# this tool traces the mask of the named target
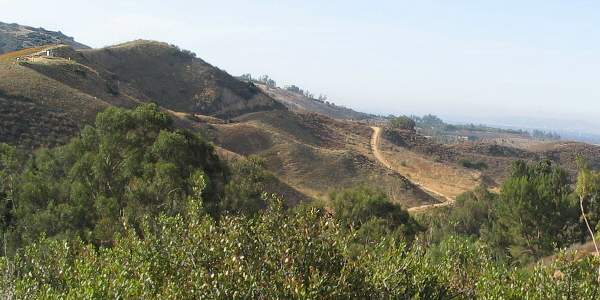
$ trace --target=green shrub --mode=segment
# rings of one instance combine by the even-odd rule
[[[383,192],[363,186],[360,187],[332,192],[330,196],[334,215],[337,220],[344,226],[348,228],[358,228],[363,241],[379,237],[392,232],[407,240],[412,240],[417,233],[424,229],[399,205],[392,203]]]
[[[463,167],[471,169],[480,170],[484,170],[488,168],[488,166],[485,162],[479,161],[472,161],[467,159],[463,159],[459,161],[459,164]]]
[[[581,240],[582,232],[579,221],[579,212],[576,200],[572,196],[571,182],[566,171],[548,161],[529,164],[523,161],[517,161],[513,165],[510,175],[502,186],[500,197],[490,214],[490,229],[483,234],[483,238],[496,249],[507,254],[514,259],[525,263],[550,254],[560,248]]]
[[[414,120],[409,117],[405,116],[401,116],[397,117],[394,117],[389,120],[389,124],[390,128],[394,129],[411,130],[411,131],[415,130],[415,128],[416,124]]]
[[[67,145],[50,150],[40,149],[29,160],[19,159],[20,170],[13,167],[16,154],[4,145],[1,150],[0,177],[7,177],[9,186],[0,187],[0,206],[3,213],[0,217],[0,233],[6,237],[9,251],[36,240],[42,234],[52,237],[63,238],[77,237],[99,244],[112,244],[114,233],[124,230],[119,220],[122,216],[135,225],[145,215],[156,215],[160,213],[176,214],[185,211],[186,198],[193,193],[190,179],[198,172],[205,174],[208,184],[204,192],[206,210],[216,217],[219,213],[219,203],[225,181],[226,172],[210,144],[190,132],[173,128],[170,117],[155,105],[149,104],[130,110],[111,108],[98,115],[94,127],[88,126]]]
[[[231,165],[232,171],[232,175],[230,180],[225,187],[225,191],[222,203],[222,211],[234,214],[240,214],[253,215],[265,208],[267,204],[264,199],[263,194],[268,184],[273,184],[276,180],[273,175],[265,170],[265,163],[262,158],[251,156],[246,159],[235,162]]]
[[[355,234],[354,230],[344,230],[338,222],[315,208],[286,213],[277,199],[255,218],[225,216],[218,223],[203,212],[200,199],[192,198],[187,214],[146,219],[139,233],[129,228],[117,239],[112,247],[99,249],[81,242],[69,242],[45,238],[21,250],[12,258],[0,258],[0,272],[4,274],[0,290],[18,299],[110,299],[114,298],[171,299],[247,299],[357,299],[554,299],[570,296],[574,299],[596,299],[600,291],[596,276],[596,268],[600,263],[597,257],[575,260],[572,256],[563,254],[551,265],[537,265],[533,268],[516,269],[495,261],[486,246],[465,238],[448,237],[437,246],[429,249],[418,243],[408,246],[391,238],[379,241],[371,248],[365,248],[351,255],[349,245]]]

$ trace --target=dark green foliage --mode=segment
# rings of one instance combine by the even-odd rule
[[[110,109],[99,115],[94,127],[87,127],[66,146],[50,150],[42,149],[29,157],[13,147],[0,144],[0,233],[4,240],[5,255],[0,258],[0,297],[12,299],[398,299],[598,299],[600,291],[596,270],[600,265],[600,257],[576,258],[573,254],[561,252],[551,264],[526,264],[582,238],[584,232],[579,221],[577,202],[565,171],[546,161],[534,164],[517,161],[499,196],[482,187],[458,197],[454,207],[444,209],[430,217],[428,232],[405,210],[390,201],[384,193],[364,186],[332,193],[330,209],[310,203],[285,211],[281,199],[263,193],[276,179],[263,168],[264,162],[254,157],[236,162],[227,170],[219,160],[210,145],[190,132],[173,128],[171,119],[154,105],[145,105],[133,110]],[[600,182],[598,173],[582,167],[577,192],[594,220]],[[516,263],[512,265],[497,257],[508,256]]]
[[[0,144],[0,222],[1,228],[7,228],[13,221],[13,212],[15,208],[15,199],[18,188],[20,184],[19,176],[23,168],[23,163],[26,159],[25,155],[16,148],[5,144]]]
[[[488,168],[488,166],[485,162],[479,161],[472,161],[467,159],[463,159],[459,161],[459,163],[460,165],[466,168],[479,170],[483,170]]]
[[[486,231],[490,225],[492,212],[498,201],[498,195],[489,192],[485,186],[480,186],[473,191],[462,194],[458,196],[454,205],[451,209],[443,209],[433,212],[431,216],[422,218],[424,223],[429,223],[430,236],[433,242],[438,242],[448,235],[457,235],[466,236],[470,238],[480,238],[482,231]]]
[[[567,295],[575,299],[597,299],[600,289],[596,279],[595,267],[600,263],[597,257],[575,260],[571,256],[562,255],[550,266],[539,265],[532,269],[514,269],[495,262],[486,247],[466,239],[451,237],[445,239],[436,247],[428,250],[418,244],[411,247],[388,238],[351,255],[347,246],[356,233],[352,230],[346,230],[336,221],[317,209],[307,209],[291,213],[283,211],[278,201],[272,202],[269,210],[260,213],[254,218],[225,216],[217,223],[202,213],[201,199],[193,199],[186,215],[147,219],[139,234],[127,229],[111,248],[97,249],[79,242],[68,242],[46,239],[22,249],[14,258],[0,258],[0,271],[3,275],[0,287],[4,297],[22,299],[254,299],[534,299],[559,299]]]
[[[193,193],[190,178],[198,172],[205,174],[209,184],[205,191],[205,209],[215,217],[219,212],[219,200],[224,185],[225,175],[223,167],[211,146],[197,136],[187,131],[173,129],[171,117],[150,103],[131,110],[112,108],[98,115],[95,127],[86,127],[79,136],[66,145],[52,150],[40,149],[28,162],[20,161],[25,167],[21,170],[3,166],[3,173],[9,172],[14,177],[6,183],[18,181],[20,185],[1,189],[11,192],[12,196],[3,198],[2,234],[6,234],[11,245],[17,247],[35,240],[42,234],[52,237],[77,237],[100,244],[111,244],[115,232],[122,232],[122,218],[136,225],[144,215],[155,215],[161,212],[176,214],[185,210],[187,196]],[[2,155],[9,160],[14,154]],[[4,149],[2,153],[12,153]]]
[[[578,162],[580,170],[578,176],[576,192],[581,201],[581,205],[588,221],[591,229],[598,231],[600,228],[600,172],[598,171],[591,170],[587,162],[583,157],[579,157]]]
[[[562,169],[546,161],[529,164],[518,160],[513,166],[511,173],[503,185],[499,195],[489,192],[484,186],[459,196],[453,208],[440,210],[422,218],[422,222],[429,225],[430,238],[434,243],[449,235],[460,235],[479,239],[488,244],[498,258],[507,258],[514,263],[528,263],[556,252],[558,250],[583,240],[586,231],[579,219],[579,209],[567,173]]]
[[[416,122],[410,118],[406,116],[397,116],[399,117],[394,117],[389,120],[389,127],[393,129],[412,130],[410,131],[415,130]]]
[[[361,186],[357,188],[334,192],[330,195],[334,216],[343,226],[348,228],[353,227],[358,229],[364,241],[368,241],[382,237],[392,232],[397,236],[411,241],[415,234],[422,230],[421,226],[399,205],[390,202],[385,194],[380,191]]]
[[[274,176],[265,170],[264,160],[258,157],[251,156],[246,160],[241,160],[232,164],[232,177],[226,186],[222,206],[222,211],[234,214],[239,214],[254,215],[260,210],[266,207],[266,203],[263,196],[267,184],[273,184],[275,180]]]
[[[452,226],[454,232],[464,235],[479,237],[481,233],[482,228],[489,226],[488,222],[489,222],[492,208],[498,203],[498,196],[490,192],[483,186],[480,186],[472,192],[468,192],[457,197],[455,207],[449,215],[449,222]]]
[[[572,191],[567,173],[562,169],[552,165],[551,161],[544,161],[534,164],[528,164],[522,161],[518,161],[514,163],[510,177],[503,184],[500,198],[493,210],[490,230],[483,237],[497,249],[506,249],[510,257],[523,261],[548,255],[558,248],[567,246],[580,239],[581,231],[578,222],[578,210],[575,200],[570,196]]]

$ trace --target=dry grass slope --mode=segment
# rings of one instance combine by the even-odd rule
[[[0,61],[4,61],[15,60],[18,58],[30,55],[41,51],[48,47],[46,46],[41,46],[39,47],[29,48],[7,53],[0,55]]]
[[[276,87],[270,87],[263,84],[257,84],[257,86],[267,94],[285,105],[291,110],[299,112],[310,113],[318,113],[332,118],[341,119],[348,119],[359,120],[372,118],[374,116],[344,107],[335,105],[331,103],[326,103],[309,98],[301,94],[292,92]]]
[[[66,119],[58,123],[71,122],[82,125],[92,122],[97,113],[110,106],[132,107],[145,102],[157,102],[166,109],[192,115],[197,113],[227,117],[232,117],[253,111],[286,109],[283,106],[261,92],[257,88],[237,80],[226,73],[196,58],[190,53],[168,44],[146,41],[133,42],[97,50],[79,51],[64,45],[52,45],[21,50],[0,56],[0,94],[9,99],[29,102],[37,105],[37,109],[52,108],[54,118],[59,117]],[[30,128],[32,132],[40,129],[34,126]],[[46,56],[46,50],[51,50],[51,56]],[[15,134],[11,134],[10,140],[14,140]],[[66,136],[73,133],[64,131]]]
[[[113,74],[117,74],[120,81],[142,92],[146,97],[155,101],[163,107],[177,111],[209,115],[225,118],[230,118],[250,112],[277,109],[283,109],[284,107],[252,85],[239,81],[223,71],[198,58],[191,52],[183,51],[176,47],[165,43],[150,41],[140,40],[101,49],[81,51],[86,61],[96,69],[102,69]]]
[[[391,199],[408,207],[437,202],[438,201],[412,184],[402,176],[378,164],[370,150],[370,127],[358,123],[335,120],[317,114],[295,113],[284,111],[273,111],[248,114],[236,119],[233,124],[213,124],[217,143],[229,150],[246,155],[258,155],[266,159],[268,166],[281,180],[300,191],[314,198],[326,199],[331,190],[352,187],[363,184],[379,187],[388,193]]]
[[[63,111],[67,113],[76,121],[88,121],[93,120],[95,114],[109,106],[107,103],[81,91],[63,84],[59,81],[44,75],[27,66],[31,63],[11,61],[0,61],[0,93],[6,96],[29,101]]]

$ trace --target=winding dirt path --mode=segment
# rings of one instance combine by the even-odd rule
[[[411,179],[407,178],[408,180],[421,189],[435,198],[440,198],[445,199],[445,202],[425,205],[414,207],[408,209],[409,212],[417,212],[424,211],[429,209],[447,206],[454,204],[455,199],[444,194],[434,190],[426,186],[421,183]],[[373,132],[371,139],[371,147],[374,155],[377,160],[383,165],[387,168],[397,173],[402,174],[401,172],[392,167],[392,166],[382,154],[380,150],[381,136],[382,129],[379,127],[372,126]]]

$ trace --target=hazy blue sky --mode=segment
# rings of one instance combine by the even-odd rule
[[[295,83],[316,93],[326,94],[337,103],[373,113],[417,114],[432,113],[454,120],[523,124],[530,123],[559,127],[571,120],[577,120],[572,128],[587,128],[591,131],[600,131],[600,1],[507,1],[324,1],[311,0],[295,1],[125,1],[63,1],[1,0],[0,21],[19,23],[63,32],[90,46],[98,47],[140,38],[166,41],[191,50],[207,61],[235,75],[244,73],[269,74],[281,84]]]

